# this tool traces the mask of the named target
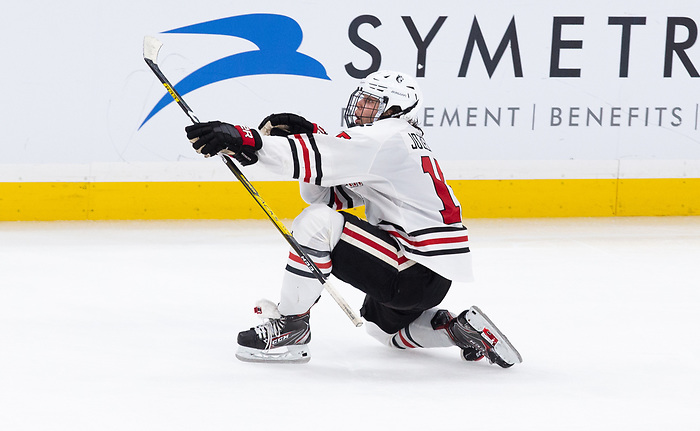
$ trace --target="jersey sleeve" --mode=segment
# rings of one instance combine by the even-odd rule
[[[320,134],[298,134],[285,137],[271,136],[264,136],[262,149],[258,153],[259,163],[269,170],[300,182],[313,185],[327,187],[365,181],[372,178],[370,171],[374,160],[381,147],[379,142],[364,135],[360,135],[349,140]],[[351,151],[347,151],[350,145]]]

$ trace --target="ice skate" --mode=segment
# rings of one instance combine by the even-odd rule
[[[266,322],[248,330],[239,333],[237,340],[239,346],[236,356],[239,360],[247,362],[290,363],[307,363],[310,359],[309,343],[311,338],[309,321],[310,312],[297,315],[281,316],[277,311],[277,316],[269,316]]]
[[[522,358],[518,352],[505,336],[478,307],[472,306],[471,308],[461,313],[458,317],[451,320],[447,326],[448,332],[457,345],[462,349],[462,358],[468,361],[478,360],[485,356],[492,362],[504,368],[508,368],[517,363],[522,363]]]
[[[452,331],[451,326],[456,318],[447,310],[440,308],[434,315],[431,321],[432,330],[445,330],[455,344],[458,344]],[[484,358],[484,349],[477,349],[460,342],[459,345],[462,350],[462,358],[466,361],[478,361]]]

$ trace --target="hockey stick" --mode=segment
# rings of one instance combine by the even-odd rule
[[[351,320],[356,327],[362,326],[362,322],[349,305],[323,274],[286,227],[278,218],[229,156],[221,154],[221,158],[229,169],[243,185],[255,200],[282,235],[308,268]],[[170,83],[160,69],[157,63],[157,55],[163,44],[154,37],[146,36],[143,43],[143,55],[145,61],[169,93],[194,124],[200,122],[191,109]]]

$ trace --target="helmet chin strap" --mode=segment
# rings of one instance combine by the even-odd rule
[[[420,102],[416,101],[414,104],[407,108],[402,111],[401,111],[400,115],[406,114],[413,110],[418,104]]]
[[[398,118],[402,115],[409,113],[411,111],[418,105],[418,101],[417,100],[414,104],[407,108],[394,113],[395,112],[391,112],[392,110],[393,106],[385,111],[383,114],[386,114],[390,112],[390,115],[382,115],[377,119],[388,118]],[[396,106],[398,105],[393,105]]]

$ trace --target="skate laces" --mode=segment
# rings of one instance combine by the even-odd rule
[[[254,312],[265,320],[265,322],[253,328],[258,338],[266,344],[267,348],[270,348],[273,339],[279,336],[284,325],[283,318],[279,312],[277,304],[267,299],[260,299],[256,304],[254,308]]]
[[[269,319],[264,323],[255,327],[254,330],[256,334],[260,340],[266,343],[267,348],[270,348],[273,338],[279,336],[284,325],[281,319]]]

